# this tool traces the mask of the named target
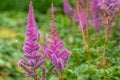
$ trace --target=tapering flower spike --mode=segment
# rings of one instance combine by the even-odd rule
[[[92,0],[90,6],[90,10],[92,17],[93,22],[95,30],[96,30],[98,33],[102,25],[102,22],[100,14],[101,14],[101,10],[98,5],[101,1],[102,0]]]
[[[103,13],[104,12],[108,15],[114,15],[114,13],[116,13],[120,7],[120,0],[101,0],[99,4],[98,5],[101,9],[102,11],[103,9]]]
[[[84,10],[85,9],[81,9],[79,13],[76,12],[75,9],[72,8],[69,3],[68,0],[64,0],[64,11],[67,16],[72,19],[74,20],[72,21],[74,21],[78,24],[79,24],[79,20],[78,15],[80,15],[80,17],[82,24],[83,29],[85,30],[88,25],[88,22],[86,14]],[[86,0],[82,1],[80,1],[80,3],[82,6],[83,8],[86,3]]]
[[[82,11],[81,9],[80,16],[82,24],[83,30],[86,31],[86,29],[89,25],[85,11]]]
[[[86,7],[87,3],[90,3],[88,1],[90,0],[79,0],[79,2],[81,6],[81,8],[85,9],[87,6]]]
[[[71,16],[72,16],[73,12],[73,9],[70,5],[68,1],[69,0],[64,0],[64,11],[66,15]]]
[[[52,3],[52,8],[51,12],[52,12],[51,22],[50,29],[50,36],[48,37],[52,40],[49,42],[49,46],[46,50],[46,52],[51,61],[55,68],[61,70],[61,71],[65,70],[66,65],[70,56],[70,52],[65,48],[63,48],[64,46],[64,42],[62,41],[60,41],[60,36],[58,36],[58,32],[56,28],[55,27],[54,21],[55,22],[53,9],[53,5]]]
[[[81,20],[82,26],[81,28],[79,25],[80,29],[83,28],[84,31],[86,31],[86,29],[89,25],[89,22],[88,22],[86,14],[84,10],[82,10],[78,13],[76,12],[73,17],[74,21],[75,21],[79,24],[80,19]],[[80,18],[78,16],[79,14]]]
[[[27,26],[26,37],[26,41],[25,41],[23,49],[25,53],[23,56],[23,57],[27,59],[27,61],[21,60],[19,62],[19,66],[21,66],[27,75],[35,79],[37,78],[37,73],[35,72],[36,70],[37,69],[43,65],[46,61],[47,60],[41,60],[41,55],[37,53],[39,49],[40,45],[39,47],[39,44],[37,44],[37,40],[38,41],[40,37],[40,33],[39,32],[35,21],[33,8],[32,4],[32,0],[29,5],[28,21]]]
[[[85,8],[82,8],[79,6],[81,2],[82,4],[82,1],[77,0],[75,1],[76,5],[76,9],[73,16],[74,22],[75,20],[77,24],[78,23],[80,29],[84,31],[86,31],[86,30],[89,25],[89,23],[87,19],[87,15],[85,11],[87,11],[83,9]]]

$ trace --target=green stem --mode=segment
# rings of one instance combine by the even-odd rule
[[[25,74],[25,80],[29,80],[29,78],[27,74]]]
[[[88,25],[87,23],[87,27],[86,31],[87,30],[86,35],[85,33],[82,26],[83,26],[80,18],[80,14],[79,16],[78,14],[79,21],[79,24],[81,28],[82,35],[85,46],[88,56],[88,58],[89,64],[88,62],[90,68],[91,61],[91,57],[89,45],[89,41],[88,38],[89,38],[88,35],[89,37],[88,32]],[[76,9],[77,13],[79,14],[80,10],[79,12],[80,8],[79,10],[79,4],[78,0],[76,0]],[[88,15],[88,12],[87,13]]]
[[[36,77],[35,80],[38,80]]]
[[[107,17],[107,21],[108,23],[106,25],[106,33],[104,45],[103,56],[103,60],[104,66],[103,64],[104,76],[104,80],[106,80],[106,75],[107,77],[105,69],[106,65],[106,61],[107,57],[106,56],[107,44],[109,38],[111,26],[112,20],[108,15]]]
[[[59,80],[64,80],[63,75],[63,71],[60,72],[60,76]]]

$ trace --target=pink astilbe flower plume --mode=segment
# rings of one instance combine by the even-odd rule
[[[74,21],[76,21],[78,23],[79,27],[81,30],[82,32],[82,30],[85,31],[86,31],[86,30],[89,25],[89,23],[87,19],[87,15],[85,11],[87,11],[85,9],[80,7],[79,4],[80,4],[79,0],[77,0],[75,1],[76,5],[76,8],[75,12],[73,16]]]
[[[73,14],[73,10],[74,10],[70,5],[68,2],[68,0],[64,0],[64,10],[65,14],[69,16],[70,18]]]
[[[114,15],[114,13],[118,11],[119,8],[120,10],[120,0],[101,0],[98,5],[102,11],[106,13],[108,15]]]
[[[119,8],[120,10],[120,0],[92,0],[91,2],[90,9],[92,16],[93,21],[95,30],[98,32],[100,29],[102,25],[102,18],[103,14],[104,14],[108,16],[108,15],[113,17],[118,10]]]
[[[84,31],[86,31],[86,29],[89,25],[89,23],[87,19],[87,17],[85,11],[83,11],[81,10],[78,14],[76,11],[76,17],[73,19],[77,20],[75,21],[79,23],[80,20],[81,20],[82,27],[79,25],[80,29],[83,28]],[[80,19],[78,18],[80,17]],[[79,17],[78,16],[79,14]]]
[[[55,68],[61,70],[61,71],[65,70],[66,65],[70,56],[70,52],[65,48],[64,50],[63,46],[64,48],[64,42],[62,41],[60,41],[60,36],[58,36],[58,32],[56,28],[55,27],[54,21],[55,23],[53,8],[53,4],[52,6],[52,11],[51,9],[52,13],[51,21],[50,30],[50,36],[48,37],[52,40],[49,42],[49,46],[46,50],[46,52],[51,61]]]
[[[86,29],[89,25],[85,11],[81,11],[79,15],[80,15],[81,20],[83,29],[85,32]]]
[[[85,9],[87,6],[86,7],[87,3],[90,3],[88,1],[90,0],[79,0],[79,2],[81,6],[81,7]]]
[[[91,3],[90,7],[90,11],[91,13],[94,26],[95,29],[98,33],[100,29],[102,25],[101,15],[100,17],[101,12],[100,7],[99,9],[98,5],[101,0],[92,0]]]
[[[81,9],[78,14],[77,11],[71,7],[68,1],[69,0],[64,0],[64,11],[67,16],[72,19],[74,20],[72,21],[74,21],[78,24],[79,24],[79,20],[78,15],[80,15],[80,17],[83,29],[85,30],[88,25],[88,22],[86,14],[84,10],[85,9]],[[87,4],[86,3],[86,0],[82,1],[79,2],[83,5]]]
[[[40,45],[39,47],[39,44],[35,43],[39,40],[40,36],[40,34],[37,27],[34,16],[33,5],[32,7],[32,2],[30,2],[29,7],[28,21],[27,26],[26,37],[26,41],[25,41],[23,49],[25,53],[23,56],[23,57],[27,59],[27,61],[21,60],[19,62],[19,66],[21,66],[28,76],[29,76],[35,79],[36,77],[37,79],[37,73],[35,72],[36,70],[37,69],[43,65],[46,61],[47,60],[44,60],[40,59],[43,57],[41,55],[37,53],[39,49]]]

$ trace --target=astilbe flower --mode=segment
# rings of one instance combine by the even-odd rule
[[[76,0],[74,1],[78,1],[79,5],[81,9],[87,9],[88,5],[90,1],[91,0]]]
[[[68,2],[68,0],[64,0],[64,10],[65,14],[69,16],[70,18],[73,14],[74,9],[72,8]]]
[[[85,30],[89,23],[88,22],[86,14],[84,10],[82,8],[79,12],[78,14],[77,11],[72,8],[67,0],[64,0],[64,11],[66,15],[67,15],[72,19],[78,24],[79,24],[79,19],[78,15],[80,15],[80,17],[83,29]],[[80,1],[81,4],[85,4],[86,0],[84,1]]]
[[[90,6],[90,10],[93,22],[95,30],[96,30],[98,33],[102,25],[101,14],[101,10],[99,6],[97,5],[102,1],[100,0],[92,0]]]
[[[79,21],[81,20],[82,27],[84,31],[86,31],[86,29],[89,26],[89,22],[88,22],[86,14],[84,10],[81,10],[82,11],[76,12],[76,14],[74,14],[73,18],[79,24],[80,22]],[[80,17],[80,20],[79,17]],[[80,25],[79,26],[80,26]],[[81,28],[81,27],[80,27]]]
[[[98,5],[101,9],[102,11],[103,9],[103,13],[104,12],[108,15],[114,15],[115,11],[116,13],[120,7],[120,0],[101,0],[99,4]]]
[[[65,48],[64,50],[63,46],[64,48],[64,42],[62,41],[60,41],[60,37],[58,36],[58,32],[56,28],[55,27],[54,21],[55,23],[54,19],[53,6],[52,4],[52,13],[51,24],[50,28],[51,32],[50,30],[50,36],[48,37],[52,40],[49,42],[49,46],[46,50],[46,52],[51,61],[55,68],[61,70],[61,71],[65,70],[66,65],[70,56],[70,52]]]
[[[40,36],[40,34],[37,27],[34,16],[33,5],[32,7],[32,2],[30,2],[29,7],[28,21],[27,26],[26,37],[26,41],[25,41],[23,49],[25,53],[23,56],[23,57],[27,59],[27,61],[21,60],[19,62],[19,66],[21,66],[28,76],[29,76],[35,79],[36,77],[37,79],[37,73],[35,72],[36,70],[37,69],[43,65],[46,61],[47,60],[44,60],[40,59],[43,57],[41,55],[37,53],[39,49],[40,45],[39,47],[39,44],[35,43],[39,40]]]
[[[81,9],[79,16],[80,14],[80,18],[82,23],[82,27],[85,32],[86,29],[89,25],[85,11],[82,11]]]

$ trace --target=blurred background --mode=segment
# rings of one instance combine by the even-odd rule
[[[23,50],[22,49],[25,39],[25,31],[26,31],[28,7],[30,0],[0,0],[0,80],[25,80],[24,77],[24,71],[17,65],[18,61],[22,58],[22,54],[24,54]],[[65,41],[66,46],[72,53],[72,55],[69,61],[67,69],[65,73],[64,74],[65,80],[102,80],[103,78],[102,74],[103,72],[102,70],[98,70],[97,67],[98,62],[99,64],[99,58],[97,52],[96,54],[96,49],[99,49],[99,52],[102,52],[104,41],[105,30],[103,29],[99,32],[101,33],[96,33],[93,27],[91,25],[89,33],[91,37],[90,40],[90,44],[92,48],[90,49],[92,57],[93,62],[91,64],[92,68],[88,69],[87,59],[86,55],[87,56],[82,38],[80,31],[77,25],[71,20],[67,17],[65,15],[63,11],[63,0],[53,0],[54,6],[55,6],[56,20],[56,26],[60,35],[62,40]],[[107,49],[108,56],[110,63],[111,67],[107,70],[108,77],[111,78],[107,80],[120,80],[120,17],[118,17],[115,22],[115,26],[112,30],[111,34],[112,38],[110,40],[108,45],[109,49]],[[50,17],[50,8],[52,0],[33,0],[33,4],[34,8],[35,16],[38,26],[41,32],[41,38],[39,42],[40,44],[43,42],[43,38],[44,32],[47,32],[47,36],[49,31]],[[50,80],[58,80],[58,78],[51,72],[47,74],[47,79]],[[73,0],[69,0],[70,4],[74,7],[74,3]],[[50,66],[47,71],[49,72],[49,70],[54,66]],[[49,66],[50,64],[51,63],[46,64]]]

